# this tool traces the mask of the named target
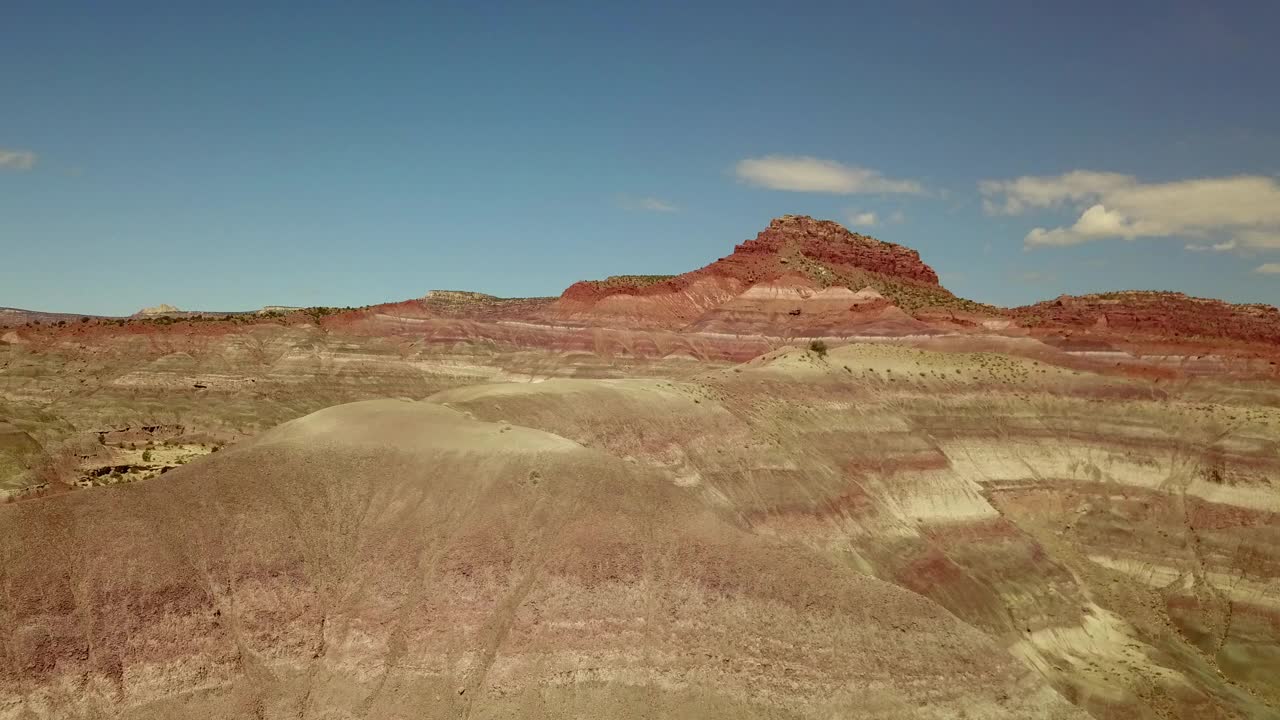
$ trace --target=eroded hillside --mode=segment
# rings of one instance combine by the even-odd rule
[[[133,717],[195,716],[257,708],[267,717],[318,717],[334,712],[378,717],[589,713],[630,716],[651,705],[685,716],[957,717],[1071,717],[1071,704],[1100,717],[1270,717],[1277,703],[1280,528],[1276,486],[1280,410],[1261,404],[1209,401],[1213,388],[1104,377],[994,354],[939,354],[894,346],[851,345],[824,355],[796,348],[679,381],[656,378],[485,384],[439,392],[422,401],[379,401],[320,411],[154,480],[21,502],[2,507],[6,625],[17,629],[5,647],[7,709],[63,718],[98,707]]]
[[[0,330],[0,627],[0,718],[480,717],[1269,718],[1280,716],[1280,357],[1275,310],[1157,293],[1115,293],[1004,310],[954,298],[913,251],[807,218],[786,217],[708,267],[678,276],[623,276],[572,287],[559,298],[505,299],[454,290],[375,307],[28,322]]]

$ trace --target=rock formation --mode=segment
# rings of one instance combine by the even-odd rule
[[[1129,291],[1077,296],[1064,295],[1056,299],[1014,309],[1011,314],[1023,324],[1041,331],[1094,332],[1133,339],[1189,340],[1194,339],[1280,345],[1280,308],[1258,304],[1233,304],[1214,299],[1198,298],[1175,292]]]
[[[558,317],[588,323],[679,329],[697,321],[705,313],[729,301],[755,285],[793,277],[803,278],[816,287],[873,288],[898,302],[916,306],[948,301],[954,297],[939,285],[937,275],[913,250],[852,232],[837,223],[800,216],[785,216],[775,219],[755,238],[737,246],[733,253],[701,269],[673,277],[622,276],[602,281],[586,281],[573,284],[563,293],[555,309]]]

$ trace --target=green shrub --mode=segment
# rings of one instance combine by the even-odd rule
[[[828,350],[826,343],[821,339],[811,341],[809,348],[810,351],[815,353],[821,357],[825,357]]]

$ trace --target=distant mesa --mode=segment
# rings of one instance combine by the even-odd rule
[[[1194,297],[1180,292],[1158,291],[1120,291],[1076,296],[1062,295],[1055,299],[1009,310],[1010,314],[1023,325],[1045,331],[1084,331],[1103,332],[1122,337],[1194,338],[1220,340],[1231,340],[1280,346],[1280,309],[1265,304],[1234,304],[1214,299]]]
[[[0,327],[36,322],[47,323],[56,323],[60,321],[71,322],[76,321],[84,317],[96,318],[103,316],[74,313],[63,313],[29,310],[18,308],[0,307]]]
[[[444,290],[434,289],[428,291],[423,299],[430,304],[450,306],[455,305],[464,305],[491,303],[500,300],[495,296],[478,292],[458,290]]]
[[[140,319],[170,317],[168,318],[219,318],[228,316],[279,315],[291,313],[303,309],[297,306],[269,305],[256,310],[220,311],[198,310],[183,310],[173,305],[163,303],[158,305],[144,308],[135,313],[130,317]]]
[[[172,305],[162,303],[158,305],[150,307],[145,307],[134,314],[134,317],[142,317],[171,314],[183,312],[180,309]]]

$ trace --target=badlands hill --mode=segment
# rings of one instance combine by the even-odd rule
[[[1232,305],[1166,293],[1113,293],[1006,310],[955,298],[913,251],[807,218],[784,217],[706,268],[673,277],[622,277],[571,286],[561,297],[508,299],[456,290],[355,310],[316,308],[228,316],[199,313],[0,327],[0,569],[0,718],[628,717],[1105,718],[1278,718],[1280,709],[1280,321],[1274,308]]]
[[[827,554],[753,532],[748,524],[662,471],[539,429],[477,419],[442,403],[383,400],[339,406],[290,422],[244,445],[173,473],[163,481],[67,495],[8,508],[0,534],[6,557],[8,627],[15,630],[0,683],[0,705],[47,717],[88,716],[105,708],[130,717],[779,717],[851,716],[868,711],[887,717],[1084,717],[1042,679],[987,636],[916,593],[848,567]]]

